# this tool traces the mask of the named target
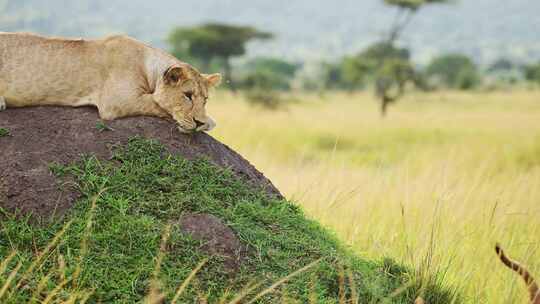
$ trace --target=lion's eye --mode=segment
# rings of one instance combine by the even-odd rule
[[[190,100],[191,101],[192,101],[193,93],[191,92],[188,92],[184,93],[186,98]]]

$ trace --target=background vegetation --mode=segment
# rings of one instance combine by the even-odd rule
[[[212,134],[242,153],[275,182],[286,195],[304,208],[309,215],[330,227],[357,252],[372,257],[389,255],[417,270],[439,269],[445,282],[465,292],[465,303],[527,303],[527,294],[523,282],[498,261],[493,248],[496,241],[502,242],[511,255],[530,267],[531,272],[540,277],[540,224],[538,220],[540,189],[540,91],[513,91],[507,92],[464,92],[450,91],[410,94],[393,108],[387,119],[381,120],[378,113],[378,104],[371,93],[334,93],[297,96],[302,102],[290,106],[287,111],[271,112],[251,107],[240,97],[218,92],[209,106],[220,125]]]
[[[271,56],[298,62],[308,61],[335,60],[345,55],[353,54],[377,41],[395,18],[395,10],[387,7],[382,0],[348,0],[326,1],[322,0],[266,1],[237,0],[233,1],[213,0],[158,0],[151,2],[144,0],[80,0],[76,1],[54,0],[0,0],[0,10],[6,14],[0,14],[0,29],[6,31],[31,31],[54,35],[80,37],[97,37],[112,33],[126,33],[157,46],[165,47],[168,34],[174,26],[189,27],[211,21],[221,23],[252,26],[276,34],[277,39],[270,44],[253,43],[248,47],[250,56]],[[448,5],[436,5],[425,7],[414,18],[405,34],[404,42],[412,51],[414,61],[426,66],[435,55],[448,52],[465,54],[481,65],[488,65],[499,58],[504,57],[522,63],[532,59],[540,60],[540,49],[537,31],[531,30],[537,27],[537,13],[540,9],[539,1],[523,0],[510,0],[493,4],[493,0],[479,0],[471,1],[457,0]]]

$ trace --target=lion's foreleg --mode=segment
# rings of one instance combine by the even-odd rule
[[[4,111],[7,107],[7,104],[5,98],[2,96],[0,96],[0,111]]]
[[[145,95],[124,97],[120,96],[116,96],[112,98],[103,99],[101,103],[97,104],[98,111],[101,119],[108,120],[113,120],[118,118],[143,115],[146,116],[169,117],[168,113],[164,109],[160,108],[158,104],[154,102],[153,98],[151,94],[143,94]]]

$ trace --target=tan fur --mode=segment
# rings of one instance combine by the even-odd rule
[[[167,53],[125,36],[114,36],[99,40],[74,40],[55,38],[47,38],[31,34],[19,33],[0,33],[0,111],[8,107],[19,107],[41,105],[83,106],[88,105],[96,106],[102,119],[109,120],[129,116],[144,115],[174,118],[178,123],[180,130],[185,132],[211,130],[216,124],[206,113],[205,107],[209,88],[218,85],[221,78],[219,74],[207,75],[201,74],[188,64],[180,61]]]
[[[537,284],[534,279],[526,268],[515,261],[506,256],[503,250],[499,244],[496,244],[495,250],[501,261],[505,265],[516,272],[522,277],[526,284],[528,288],[530,301],[531,304],[540,304],[540,290]]]

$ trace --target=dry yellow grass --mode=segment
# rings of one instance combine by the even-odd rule
[[[329,93],[324,96],[308,95],[297,96],[300,102],[283,111],[272,112],[250,107],[240,97],[217,91],[209,106],[219,125],[212,134],[244,155],[276,183],[286,196],[304,207],[307,213],[333,229],[359,253],[373,257],[390,256],[425,271],[433,271],[434,267],[444,270],[446,282],[461,287],[469,303],[526,303],[527,294],[522,282],[496,259],[493,248],[496,241],[500,241],[512,256],[530,266],[530,270],[540,279],[540,91],[517,91],[489,93],[467,93],[449,92],[425,94],[412,94],[390,109],[389,117],[381,121],[377,106],[370,94],[354,94]]]

